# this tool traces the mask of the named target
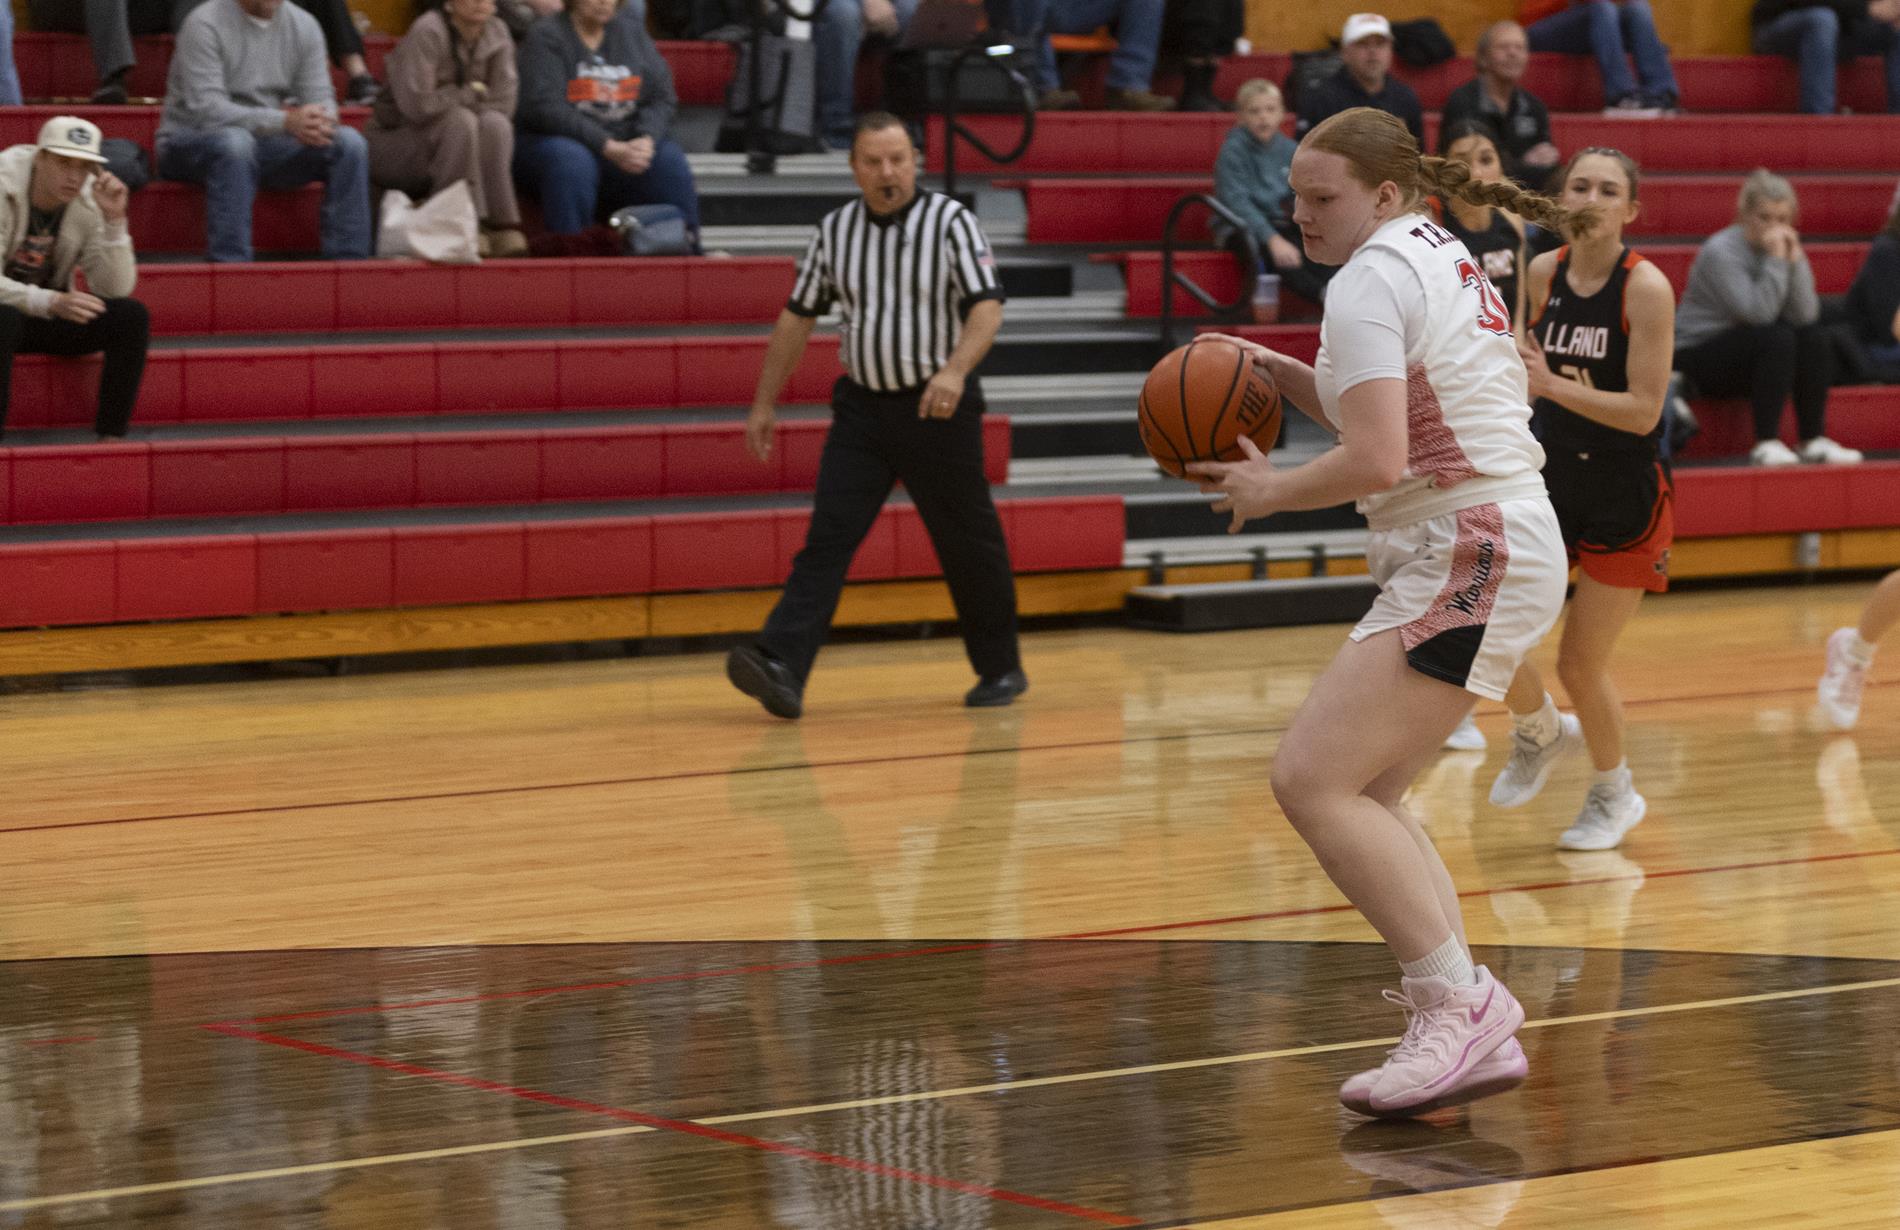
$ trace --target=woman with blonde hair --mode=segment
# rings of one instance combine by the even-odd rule
[[[1294,219],[1312,259],[1340,266],[1327,297],[1319,352],[1312,366],[1259,345],[1237,341],[1291,401],[1339,436],[1339,445],[1309,463],[1283,470],[1243,442],[1244,461],[1190,466],[1237,531],[1248,519],[1356,500],[1371,529],[1366,556],[1381,593],[1296,713],[1274,756],[1270,783],[1281,808],[1329,877],[1388,944],[1401,966],[1402,990],[1385,994],[1409,1014],[1404,1036],[1382,1065],[1352,1077],[1340,1088],[1341,1103],[1363,1115],[1406,1116],[1500,1092],[1522,1081],[1527,1063],[1515,1038],[1524,1010],[1491,972],[1471,960],[1454,883],[1424,830],[1401,802],[1407,788],[1479,696],[1501,700],[1519,664],[1556,621],[1566,586],[1566,554],[1541,474],[1543,452],[1531,433],[1527,383],[1506,304],[1462,242],[1421,212],[1427,195],[1497,206],[1553,227],[1588,229],[1591,221],[1510,184],[1475,182],[1464,164],[1422,155],[1404,124],[1383,111],[1354,107],[1314,126],[1293,158]]]
[[[1798,204],[1793,186],[1781,176],[1759,168],[1748,176],[1738,196],[1737,221],[1705,242],[1693,261],[1678,313],[1675,366],[1701,393],[1714,396],[1747,396],[1751,401],[1756,442],[1749,456],[1753,464],[1774,466],[1801,463],[1858,463],[1863,456],[1824,435],[1827,400],[1832,376],[1832,343],[1819,318],[1820,308],[1813,272],[1795,226]],[[1779,438],[1782,410],[1792,396],[1800,451],[1790,450]]]

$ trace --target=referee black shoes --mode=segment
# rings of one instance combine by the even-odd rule
[[[743,645],[732,648],[728,655],[726,669],[729,680],[736,688],[759,701],[769,714],[786,719],[798,719],[802,714],[802,688],[788,667],[754,646]]]
[[[1026,691],[1029,685],[1025,674],[1019,669],[991,677],[984,677],[965,695],[965,704],[969,707],[1000,707],[1012,704],[1014,699]]]

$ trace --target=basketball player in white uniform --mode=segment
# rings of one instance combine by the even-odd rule
[[[1469,956],[1455,886],[1427,836],[1399,800],[1478,696],[1502,699],[1518,664],[1556,621],[1566,593],[1567,557],[1540,473],[1544,453],[1530,433],[1527,379],[1503,301],[1463,244],[1419,211],[1427,193],[1496,205],[1552,226],[1580,221],[1552,202],[1505,183],[1475,183],[1463,164],[1423,157],[1404,125],[1382,111],[1358,107],[1325,120],[1306,136],[1293,160],[1294,218],[1314,259],[1341,266],[1328,291],[1319,355],[1313,367],[1237,338],[1287,397],[1337,433],[1339,446],[1303,466],[1279,470],[1245,440],[1246,461],[1190,465],[1233,526],[1277,511],[1321,508],[1356,499],[1371,528],[1367,559],[1382,593],[1294,716],[1272,765],[1272,787],[1282,809],[1332,880],[1390,946],[1400,963],[1407,1030],[1384,1064],[1347,1080],[1340,1100],[1359,1113],[1401,1117],[1499,1092],[1522,1081],[1527,1064],[1514,1036],[1524,1011],[1507,989]]]

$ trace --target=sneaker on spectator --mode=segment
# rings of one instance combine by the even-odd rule
[[[126,105],[129,100],[128,92],[122,81],[116,76],[101,83],[90,96],[89,103],[93,105],[107,105],[111,106]]]
[[[1844,446],[1825,436],[1818,436],[1803,443],[1799,451],[1800,460],[1808,463],[1829,464],[1857,464],[1864,460],[1864,454],[1859,450]]]
[[[1630,118],[1660,118],[1664,113],[1663,108],[1649,104],[1637,95],[1629,95],[1614,102],[1604,108],[1603,115],[1607,117]]]
[[[502,225],[493,225],[484,220],[481,224],[478,240],[480,255],[487,257],[509,258],[524,257],[530,254],[527,239],[519,228]]]
[[[1106,107],[1111,110],[1146,112],[1158,112],[1174,110],[1177,100],[1166,96],[1158,95],[1146,90],[1126,90],[1110,88],[1106,92]]]
[[[1078,92],[1071,90],[1058,88],[1043,91],[1038,100],[1037,109],[1047,111],[1064,111],[1081,109],[1082,101]]]
[[[373,104],[381,92],[382,87],[374,78],[367,74],[360,74],[350,77],[345,88],[345,102],[356,105],[368,105]]]
[[[1817,704],[1822,715],[1836,730],[1851,730],[1857,722],[1870,663],[1853,649],[1857,631],[1852,628],[1840,628],[1830,635],[1826,649],[1826,666],[1817,686]]]
[[[1749,454],[1751,464],[1769,467],[1795,465],[1800,463],[1801,457],[1776,438],[1759,441]]]

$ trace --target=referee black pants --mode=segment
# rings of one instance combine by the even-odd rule
[[[850,562],[878,516],[897,481],[902,481],[926,528],[948,583],[969,660],[980,678],[1020,669],[1013,574],[1002,528],[984,472],[981,424],[985,401],[973,376],[954,415],[948,419],[919,419],[919,390],[895,394],[876,393],[842,377],[832,391],[833,420],[821,457],[809,534],[758,642],[761,649],[787,666],[803,684],[829,631]]]

